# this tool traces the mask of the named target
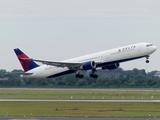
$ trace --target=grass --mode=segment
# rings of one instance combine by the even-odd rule
[[[84,117],[86,116],[91,117],[142,117],[155,116],[160,117],[160,103],[150,103],[152,102],[147,103],[143,102],[137,103],[138,102],[133,103],[128,102],[124,103],[118,102],[83,102],[0,102],[0,116],[64,116],[75,117],[73,116]],[[75,99],[110,99],[160,99],[160,90],[158,89],[0,89],[0,99],[5,98],[11,98],[44,99],[71,99],[71,96]]]
[[[71,97],[74,99],[160,99],[160,90],[158,89],[137,89],[139,90],[131,89],[0,89],[0,98],[27,98],[40,99],[38,98],[45,99],[71,99]]]
[[[111,103],[105,103],[99,102],[101,103],[83,102],[0,102],[0,115],[3,116],[64,116],[75,117],[73,116],[84,117],[86,116],[91,117],[148,117],[150,113],[151,116],[160,116],[160,103]]]

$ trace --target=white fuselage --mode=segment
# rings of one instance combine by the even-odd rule
[[[101,68],[101,67],[113,64],[124,62],[132,60],[137,59],[144,57],[149,57],[156,49],[157,48],[150,43],[137,43],[139,44],[127,45],[129,46],[120,47],[113,49],[100,52],[83,56],[70,59],[62,61],[63,62],[81,62],[94,61],[98,61],[99,63],[97,66],[97,68]],[[66,67],[62,68],[63,67],[57,67],[50,65],[42,65],[38,67],[29,71],[26,72],[30,73],[34,73],[31,75],[22,75],[22,77],[29,77],[44,78],[55,77],[59,76],[76,72],[78,70],[71,70]]]

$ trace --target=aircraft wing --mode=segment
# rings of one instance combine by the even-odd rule
[[[57,62],[51,61],[41,60],[29,58],[26,59],[29,60],[30,60],[43,63],[43,64],[50,65],[58,67],[64,67],[62,68],[67,67],[68,69],[72,69],[76,70],[80,69],[80,68],[83,64],[83,62]],[[96,62],[96,64],[100,63],[101,62]]]

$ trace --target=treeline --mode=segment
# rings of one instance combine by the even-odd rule
[[[101,70],[97,71],[97,74],[100,76],[96,79],[92,78],[89,77],[89,71],[85,72],[85,77],[82,79],[75,78],[75,74],[67,75],[59,77],[48,79],[23,78],[20,77],[19,74],[12,74],[15,72],[23,72],[20,70],[13,70],[12,73],[7,73],[7,71],[2,69],[1,71],[0,69],[0,87],[37,87],[56,88],[139,88],[144,87],[155,88],[160,87],[160,77],[154,77],[154,75],[157,71],[148,72],[148,74],[144,69],[142,70],[135,69],[131,70],[128,70],[124,71],[123,69],[119,68],[118,69],[112,70],[111,71],[105,70]]]

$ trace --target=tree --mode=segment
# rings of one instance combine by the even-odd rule
[[[0,71],[0,78],[6,77],[5,76],[6,72],[7,71],[3,69],[1,70]]]

